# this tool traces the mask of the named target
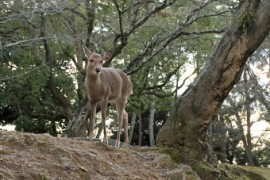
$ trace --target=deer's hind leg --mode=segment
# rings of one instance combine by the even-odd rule
[[[124,109],[123,114],[123,121],[124,135],[124,141],[125,145],[128,145],[129,141],[128,134],[128,114]]]
[[[123,117],[125,104],[125,100],[124,102],[121,98],[120,100],[117,100],[116,104],[116,108],[118,120],[118,129],[116,142],[115,147],[119,147],[120,145],[120,139],[121,131],[123,123]]]

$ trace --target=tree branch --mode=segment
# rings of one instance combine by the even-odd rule
[[[66,118],[68,121],[72,119],[72,116],[71,105],[67,98],[63,95],[57,87],[56,84],[55,79],[52,68],[51,59],[52,59],[50,50],[47,39],[43,39],[43,43],[45,51],[45,60],[47,64],[49,72],[49,74],[47,82],[48,87],[54,98],[58,100],[63,107],[65,108],[66,112]],[[40,36],[44,38],[45,36],[46,38],[46,19],[43,13],[41,13],[40,30]]]

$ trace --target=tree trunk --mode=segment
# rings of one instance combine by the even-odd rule
[[[247,76],[247,69],[245,68],[243,76],[244,78],[244,85],[245,101],[244,106],[245,104],[246,113],[247,129],[246,140],[247,142],[246,151],[248,155],[248,165],[250,166],[254,166],[253,154],[252,151],[253,147],[251,140],[252,140],[251,133],[251,125],[252,127],[251,118],[251,109],[250,107],[251,103],[251,99],[249,95],[249,86]]]
[[[131,143],[132,138],[134,130],[136,119],[136,113],[134,112],[133,111],[130,125],[129,138],[129,143]]]
[[[140,112],[139,115],[139,143],[138,143],[140,147],[142,144],[142,133],[143,135],[142,128],[142,117]]]
[[[245,135],[244,128],[242,124],[242,122],[241,118],[239,114],[236,110],[237,108],[235,104],[231,98],[232,97],[227,97],[228,101],[233,109],[234,109],[234,113],[236,117],[236,123],[239,130],[241,134],[239,135],[241,135],[241,139],[243,143],[243,146],[245,150],[248,160],[248,165],[254,166],[252,165],[254,165],[253,160],[253,155],[251,149],[249,149],[249,147],[247,139]]]
[[[255,75],[251,68],[247,66],[248,67],[246,67],[249,73],[249,76],[254,85],[254,93],[257,99],[263,104],[266,109],[268,114],[270,114],[270,105],[266,97],[268,95],[264,95],[268,92],[259,84],[257,76]]]
[[[69,101],[64,95],[57,87],[55,80],[55,77],[53,73],[52,61],[52,57],[50,49],[48,44],[48,40],[45,38],[47,37],[46,18],[44,14],[42,13],[41,12],[40,29],[40,36],[45,39],[43,39],[43,44],[45,52],[45,60],[48,67],[49,72],[48,77],[47,84],[48,88],[53,96],[61,105],[64,109],[65,110],[65,114],[64,115],[66,120],[69,121],[72,119],[72,110],[71,105]]]
[[[86,96],[80,104],[76,111],[73,115],[73,119],[72,120],[68,122],[67,126],[62,135],[64,137],[85,137],[87,136],[86,129],[88,127],[87,124],[88,124],[86,119],[85,121],[85,115],[83,115],[86,111],[88,99]]]
[[[213,140],[212,142],[213,136],[213,125],[212,121],[209,125],[208,130],[208,138],[209,150],[209,154],[212,155],[213,155]]]
[[[160,146],[167,146],[179,148],[181,161],[187,161],[194,160],[207,161],[209,148],[207,142],[207,138],[206,134],[212,115],[220,106],[232,88],[238,81],[242,73],[246,61],[251,54],[257,49],[268,34],[270,29],[270,0],[264,0],[260,1],[254,0],[248,0],[243,2],[239,10],[227,30],[209,59],[204,68],[196,78],[192,84],[176,101],[168,119],[158,134],[156,143]]]
[[[155,102],[152,98],[151,105],[150,114],[148,127],[149,133],[149,144],[150,146],[154,146],[155,145],[154,134],[154,116],[155,110],[154,108]]]

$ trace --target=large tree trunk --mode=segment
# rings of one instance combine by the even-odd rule
[[[242,73],[246,61],[251,54],[257,49],[268,34],[270,29],[270,0],[248,0],[243,2],[239,10],[233,19],[230,25],[208,61],[205,67],[200,73],[191,86],[184,92],[182,96],[177,99],[171,112],[169,118],[159,132],[157,138],[157,144],[160,146],[168,146],[178,148],[180,152],[180,157],[182,161],[197,160],[207,161],[209,148],[207,143],[207,139],[206,135],[208,126],[211,121],[211,116],[220,106],[232,88],[238,81]]]

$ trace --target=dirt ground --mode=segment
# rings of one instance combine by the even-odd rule
[[[117,148],[110,146],[105,146],[102,142],[88,141],[84,141],[65,138],[59,138],[53,137],[47,134],[36,134],[15,132],[11,132],[0,130],[0,179],[70,179],[144,179],[170,179],[168,175],[169,169],[161,166],[157,163],[155,163],[155,158],[159,155],[149,152],[141,152],[134,150],[131,148]]]
[[[174,179],[179,180],[203,180],[216,179],[226,180],[243,179],[247,180],[260,179],[269,179],[269,168],[260,168],[244,167],[233,165],[222,164],[218,165],[219,169],[199,164],[195,168],[198,174],[189,166],[182,164],[177,164],[173,162],[170,156],[166,154],[159,154],[155,148],[137,147],[116,148],[112,146],[107,146],[100,142],[96,141],[85,141],[85,139],[79,138],[74,139],[57,137],[53,137],[47,134],[36,134],[5,131],[0,129],[0,180],[21,179],[32,180],[43,180],[47,179],[52,180],[68,179],[103,180],[111,179],[124,180],[131,180],[135,179],[152,180]]]

